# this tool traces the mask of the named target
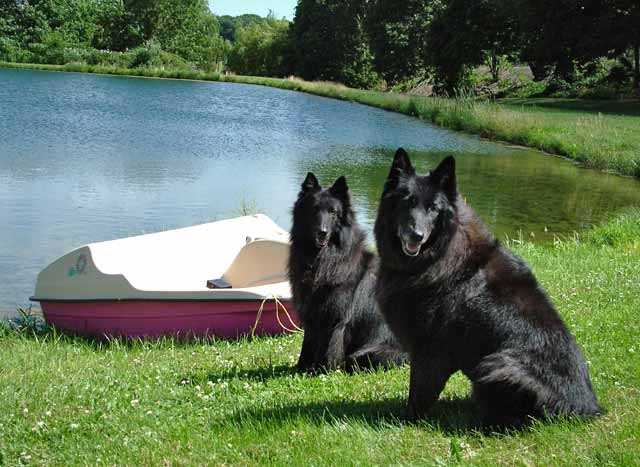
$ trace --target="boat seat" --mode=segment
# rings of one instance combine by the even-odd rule
[[[221,278],[234,288],[247,288],[288,281],[287,268],[289,250],[289,244],[285,242],[263,239],[259,239],[246,244],[240,251],[228,269]]]

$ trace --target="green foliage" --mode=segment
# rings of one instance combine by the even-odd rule
[[[378,79],[364,26],[364,19],[366,2],[362,0],[351,0],[347,1],[329,0],[320,2],[315,0],[299,0],[294,21],[291,31],[294,53],[293,57],[295,74],[309,80],[321,80],[341,82],[349,86],[369,88],[375,85]]]
[[[490,96],[539,94],[539,85],[502,77],[505,65],[527,63],[537,81],[545,83],[544,95],[610,98],[630,95],[634,88],[640,95],[640,4],[635,0],[437,0],[299,0],[293,22],[254,15],[216,17],[209,9],[208,0],[1,0],[0,5],[0,59],[15,62],[110,64],[116,66],[171,67],[184,68],[183,59],[192,67],[209,73],[227,70],[241,74],[271,76],[297,75],[308,80],[335,81],[352,87],[405,89],[404,83],[429,77],[437,92],[455,95],[462,89]],[[615,59],[605,77],[597,63]],[[476,70],[487,65],[491,80]],[[104,55],[100,52],[129,54],[133,56]]]
[[[0,37],[0,60],[11,62],[26,62],[33,61],[33,55],[29,51],[22,48],[20,46],[15,40],[8,37]]]
[[[34,0],[26,2],[19,0],[3,0],[0,4],[0,58],[13,61],[34,61],[51,64],[62,64],[82,61],[91,64],[112,64],[124,67],[127,60],[123,57],[106,55],[102,53],[128,52],[134,49],[133,56],[128,57],[131,66],[173,66],[183,69],[185,60],[206,71],[221,69],[228,49],[219,34],[217,19],[210,11],[205,0]]]
[[[256,22],[244,27],[239,27],[234,34],[235,42],[230,50],[227,65],[230,70],[239,74],[259,76],[284,76],[288,74],[289,70],[286,60],[289,49],[289,23],[285,20],[278,20],[271,16],[266,21]]]
[[[65,49],[71,45],[60,31],[54,30],[48,30],[42,35],[41,42],[30,44],[29,50],[33,53],[34,60],[42,63],[55,64],[65,64]]]
[[[141,32],[139,25],[135,22],[133,13],[127,9],[125,3],[117,0],[106,0],[101,3],[101,7],[96,16],[96,32],[90,45],[101,50],[118,51],[123,52],[142,44],[144,38]]]
[[[275,18],[272,12],[265,18],[264,18],[254,14],[246,14],[235,17],[225,15],[218,17],[218,19],[220,26],[220,36],[231,43],[235,43],[236,39],[236,34],[238,30],[252,27],[257,25],[262,26],[273,21]]]
[[[468,83],[470,71],[472,67],[488,62],[494,83],[498,81],[500,57],[516,53],[518,45],[518,27],[509,4],[502,0],[483,0],[479,1],[459,0],[448,0],[442,9],[437,10],[428,33],[427,40],[429,45],[428,62],[435,67],[438,87],[452,94],[458,88]]]
[[[224,60],[224,41],[219,35],[219,26],[216,17],[210,12],[206,0],[160,0],[158,22],[154,37],[162,44],[162,48],[166,51],[180,56],[207,71],[219,70],[220,65]]]
[[[368,4],[366,15],[366,27],[377,71],[390,85],[394,85],[422,74],[426,64],[427,35],[434,12],[441,8],[442,0],[409,0],[401,2],[394,0],[374,0]]]
[[[18,308],[18,314],[15,318],[10,319],[8,323],[11,329],[19,333],[23,333],[36,334],[48,331],[49,329],[44,320],[42,313],[29,307],[28,309]],[[0,323],[0,327],[4,324]]]
[[[177,55],[171,54],[162,50],[158,42],[153,40],[142,46],[138,47],[132,50],[128,55],[131,57],[128,65],[132,68],[146,67],[150,67],[162,69],[165,68],[174,70],[189,69],[188,62]]]

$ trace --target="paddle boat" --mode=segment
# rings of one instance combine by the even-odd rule
[[[130,338],[169,336],[188,337],[214,336],[234,338],[244,335],[274,335],[298,329],[298,319],[292,305],[290,288],[286,272],[289,249],[289,234],[266,216],[261,214],[214,222],[191,227],[81,246],[56,260],[39,273],[33,301],[40,302],[45,320],[57,328],[88,336],[120,336]]]

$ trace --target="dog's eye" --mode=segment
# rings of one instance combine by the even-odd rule
[[[417,203],[417,198],[416,200],[415,196],[410,195],[406,197],[405,196],[404,200],[411,208],[416,207]]]

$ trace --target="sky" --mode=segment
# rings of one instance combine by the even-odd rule
[[[217,15],[230,15],[235,16],[247,13],[257,14],[261,16],[266,16],[270,10],[273,10],[277,18],[285,17],[292,21],[294,14],[294,10],[298,0],[209,0],[209,4],[213,12]]]

